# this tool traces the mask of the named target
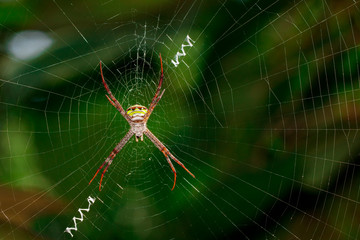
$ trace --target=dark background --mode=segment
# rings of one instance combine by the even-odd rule
[[[358,131],[359,87],[359,42],[360,10],[357,1],[151,1],[24,1],[0,1],[0,210],[0,239],[69,239],[70,235],[63,230],[73,225],[72,217],[81,217],[78,208],[88,208],[87,196],[98,197],[74,234],[75,239],[327,239],[359,239],[359,137]],[[137,104],[148,106],[155,92],[160,72],[159,52],[163,56],[165,93],[148,122],[148,127],[196,177],[195,180],[174,162],[178,175],[176,187],[172,192],[173,175],[163,155],[145,137],[145,142],[136,144],[133,138],[118,155],[104,177],[102,192],[98,191],[99,175],[89,187],[88,183],[102,162],[129,129],[126,122],[107,101],[99,70],[99,60],[103,62],[105,77],[112,91],[124,108]],[[194,42],[194,47],[185,47],[186,56],[180,57],[180,65],[176,68],[171,62],[189,35]]]

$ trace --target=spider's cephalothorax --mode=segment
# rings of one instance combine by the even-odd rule
[[[143,121],[145,116],[148,111],[149,110],[145,107],[140,105],[133,105],[126,110],[126,114],[129,116],[131,121],[134,122],[139,122]]]
[[[106,96],[109,101],[121,114],[128,122],[131,127],[127,134],[123,137],[103,163],[98,169],[94,176],[89,183],[90,184],[106,163],[106,166],[102,173],[100,181],[99,190],[101,190],[101,185],[103,176],[112,162],[117,153],[120,151],[134,134],[137,142],[140,138],[142,142],[144,133],[164,155],[166,158],[174,174],[174,184],[171,190],[173,190],[175,186],[176,182],[176,171],[170,159],[172,159],[186,170],[191,176],[195,178],[195,177],[176,157],[172,155],[169,151],[160,141],[146,126],[147,121],[155,107],[161,98],[165,90],[160,93],[162,83],[163,79],[163,68],[162,61],[160,53],[161,72],[159,84],[155,94],[149,107],[149,108],[139,105],[134,105],[130,107],[125,111],[110,90],[103,76],[101,61],[100,64],[100,70],[103,84],[109,96],[107,94]]]

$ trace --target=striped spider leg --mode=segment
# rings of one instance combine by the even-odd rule
[[[106,95],[106,96],[109,101],[121,114],[130,124],[131,121],[129,117],[126,113],[121,105],[116,98],[115,98],[104,79],[102,68],[102,63],[100,60],[100,69],[102,81],[104,86],[106,90],[109,95],[110,96]]]
[[[177,158],[173,156],[160,140],[157,139],[157,138],[150,130],[146,129],[144,133],[154,144],[165,156],[174,174],[174,182],[173,186],[171,190],[173,190],[175,186],[176,182],[176,171],[170,159],[171,158],[177,163],[185,169],[191,176],[195,178],[195,176],[185,167],[183,163],[180,162]]]
[[[115,157],[130,139],[134,134],[136,142],[138,142],[139,138],[142,142],[144,133],[164,155],[166,158],[174,174],[174,182],[173,186],[171,190],[173,190],[175,186],[176,182],[176,171],[170,159],[172,159],[186,170],[191,176],[195,178],[195,177],[177,158],[173,156],[165,146],[156,137],[146,126],[147,121],[159,101],[162,97],[164,93],[165,89],[160,93],[164,75],[163,74],[163,68],[162,59],[160,53],[161,73],[158,87],[150,105],[149,104],[149,108],[137,104],[130,107],[125,111],[121,105],[113,95],[104,79],[101,62],[100,60],[100,70],[103,84],[108,94],[106,96],[109,101],[121,114],[128,122],[131,128],[128,132],[115,147],[110,154],[98,169],[93,177],[90,181],[89,184],[92,182],[102,168],[105,167],[101,175],[99,187],[99,191],[101,191],[101,186],[103,177]]]

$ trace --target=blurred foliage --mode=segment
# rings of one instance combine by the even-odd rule
[[[190,169],[194,169],[197,180],[190,183],[197,188],[184,187],[187,177],[182,174],[177,181],[178,191],[170,192],[165,184],[172,184],[171,172],[156,160],[164,158],[155,147],[144,143],[134,144],[132,139],[122,151],[122,161],[112,165],[112,170],[105,175],[109,179],[101,194],[103,205],[85,215],[92,223],[81,224],[83,239],[143,239],[223,237],[236,238],[247,236],[252,239],[276,238],[285,239],[358,239],[358,189],[359,178],[358,161],[359,142],[357,111],[359,107],[359,5],[353,1],[261,1],[254,5],[249,1],[206,2],[180,1],[2,1],[0,7],[1,47],[0,92],[0,201],[3,214],[0,233],[10,238],[23,239],[40,237],[58,239],[79,208],[86,207],[86,197],[98,187],[89,188],[84,180],[90,179],[103,158],[127,131],[127,124],[106,101],[98,67],[99,60],[105,63],[104,74],[112,90],[125,108],[135,103],[147,105],[156,87],[160,66],[157,54],[162,53],[166,78],[166,100],[162,100],[148,125]],[[54,39],[52,46],[39,57],[22,61],[10,54],[6,47],[13,35],[24,30],[37,30],[45,32]],[[188,34],[197,42],[187,54],[185,63],[175,69],[170,62]],[[117,185],[126,186],[125,192]]]

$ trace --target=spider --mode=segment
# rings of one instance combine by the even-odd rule
[[[159,54],[161,66],[161,73],[158,87],[150,105],[149,108],[136,104],[136,105],[131,106],[125,111],[110,90],[104,78],[103,74],[101,60],[100,63],[100,70],[103,84],[108,94],[106,96],[109,101],[121,114],[125,118],[129,124],[131,128],[127,133],[115,147],[110,154],[98,169],[94,176],[90,181],[89,184],[91,183],[102,168],[106,165],[101,175],[99,187],[99,191],[101,191],[101,185],[103,177],[108,168],[111,164],[113,160],[118,153],[130,139],[134,134],[136,142],[138,142],[140,138],[142,142],[144,133],[165,156],[174,174],[174,182],[173,186],[171,190],[173,190],[175,186],[176,182],[176,171],[170,159],[171,158],[177,163],[185,169],[191,176],[195,178],[195,176],[174,156],[173,156],[160,140],[147,128],[146,124],[152,112],[163,95],[165,90],[165,88],[159,96],[164,75],[163,74],[163,66],[162,61],[161,54]]]

